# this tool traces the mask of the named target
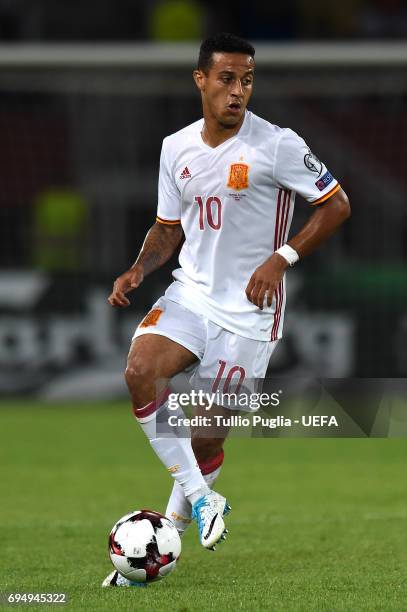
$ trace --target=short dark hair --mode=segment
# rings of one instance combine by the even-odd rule
[[[212,64],[212,55],[217,52],[232,53],[240,53],[249,55],[254,58],[255,50],[251,44],[245,40],[232,34],[222,32],[212,36],[203,41],[200,48],[198,63],[198,68],[206,73],[207,73]]]

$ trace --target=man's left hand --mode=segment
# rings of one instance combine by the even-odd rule
[[[264,298],[267,297],[267,306],[271,306],[274,293],[283,277],[285,271],[289,264],[286,259],[277,253],[275,253],[256,269],[250,279],[246,289],[246,295],[249,301],[263,310],[264,302]]]

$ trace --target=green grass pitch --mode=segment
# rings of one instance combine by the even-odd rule
[[[113,523],[126,512],[144,507],[164,511],[172,480],[151,451],[125,403],[90,405],[45,406],[27,401],[0,404],[1,434],[1,560],[0,591],[67,592],[69,599],[68,610],[212,611],[262,611],[407,610],[407,482],[406,473],[407,441],[402,439],[231,439],[226,447],[224,469],[216,488],[230,499],[233,510],[227,522],[229,538],[215,553],[201,549],[194,524],[184,538],[180,565],[169,578],[146,589],[100,589],[100,582],[111,569],[107,553],[107,535]]]

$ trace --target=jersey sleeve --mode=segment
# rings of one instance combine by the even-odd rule
[[[181,196],[172,174],[170,164],[168,160],[168,146],[166,140],[164,139],[161,151],[158,187],[158,196],[157,221],[164,224],[171,225],[175,225],[180,223],[181,213]]]
[[[280,140],[276,155],[274,167],[274,179],[278,186],[298,193],[314,206],[327,200],[340,189],[340,185],[325,166],[311,151],[303,139],[291,130],[286,130]]]

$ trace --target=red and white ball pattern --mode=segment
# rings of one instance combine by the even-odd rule
[[[181,541],[177,530],[173,522],[160,513],[149,510],[138,510],[130,513],[121,518],[113,527],[109,536],[109,552],[112,563],[122,576],[134,582],[150,582],[162,579],[174,570],[181,551]]]

